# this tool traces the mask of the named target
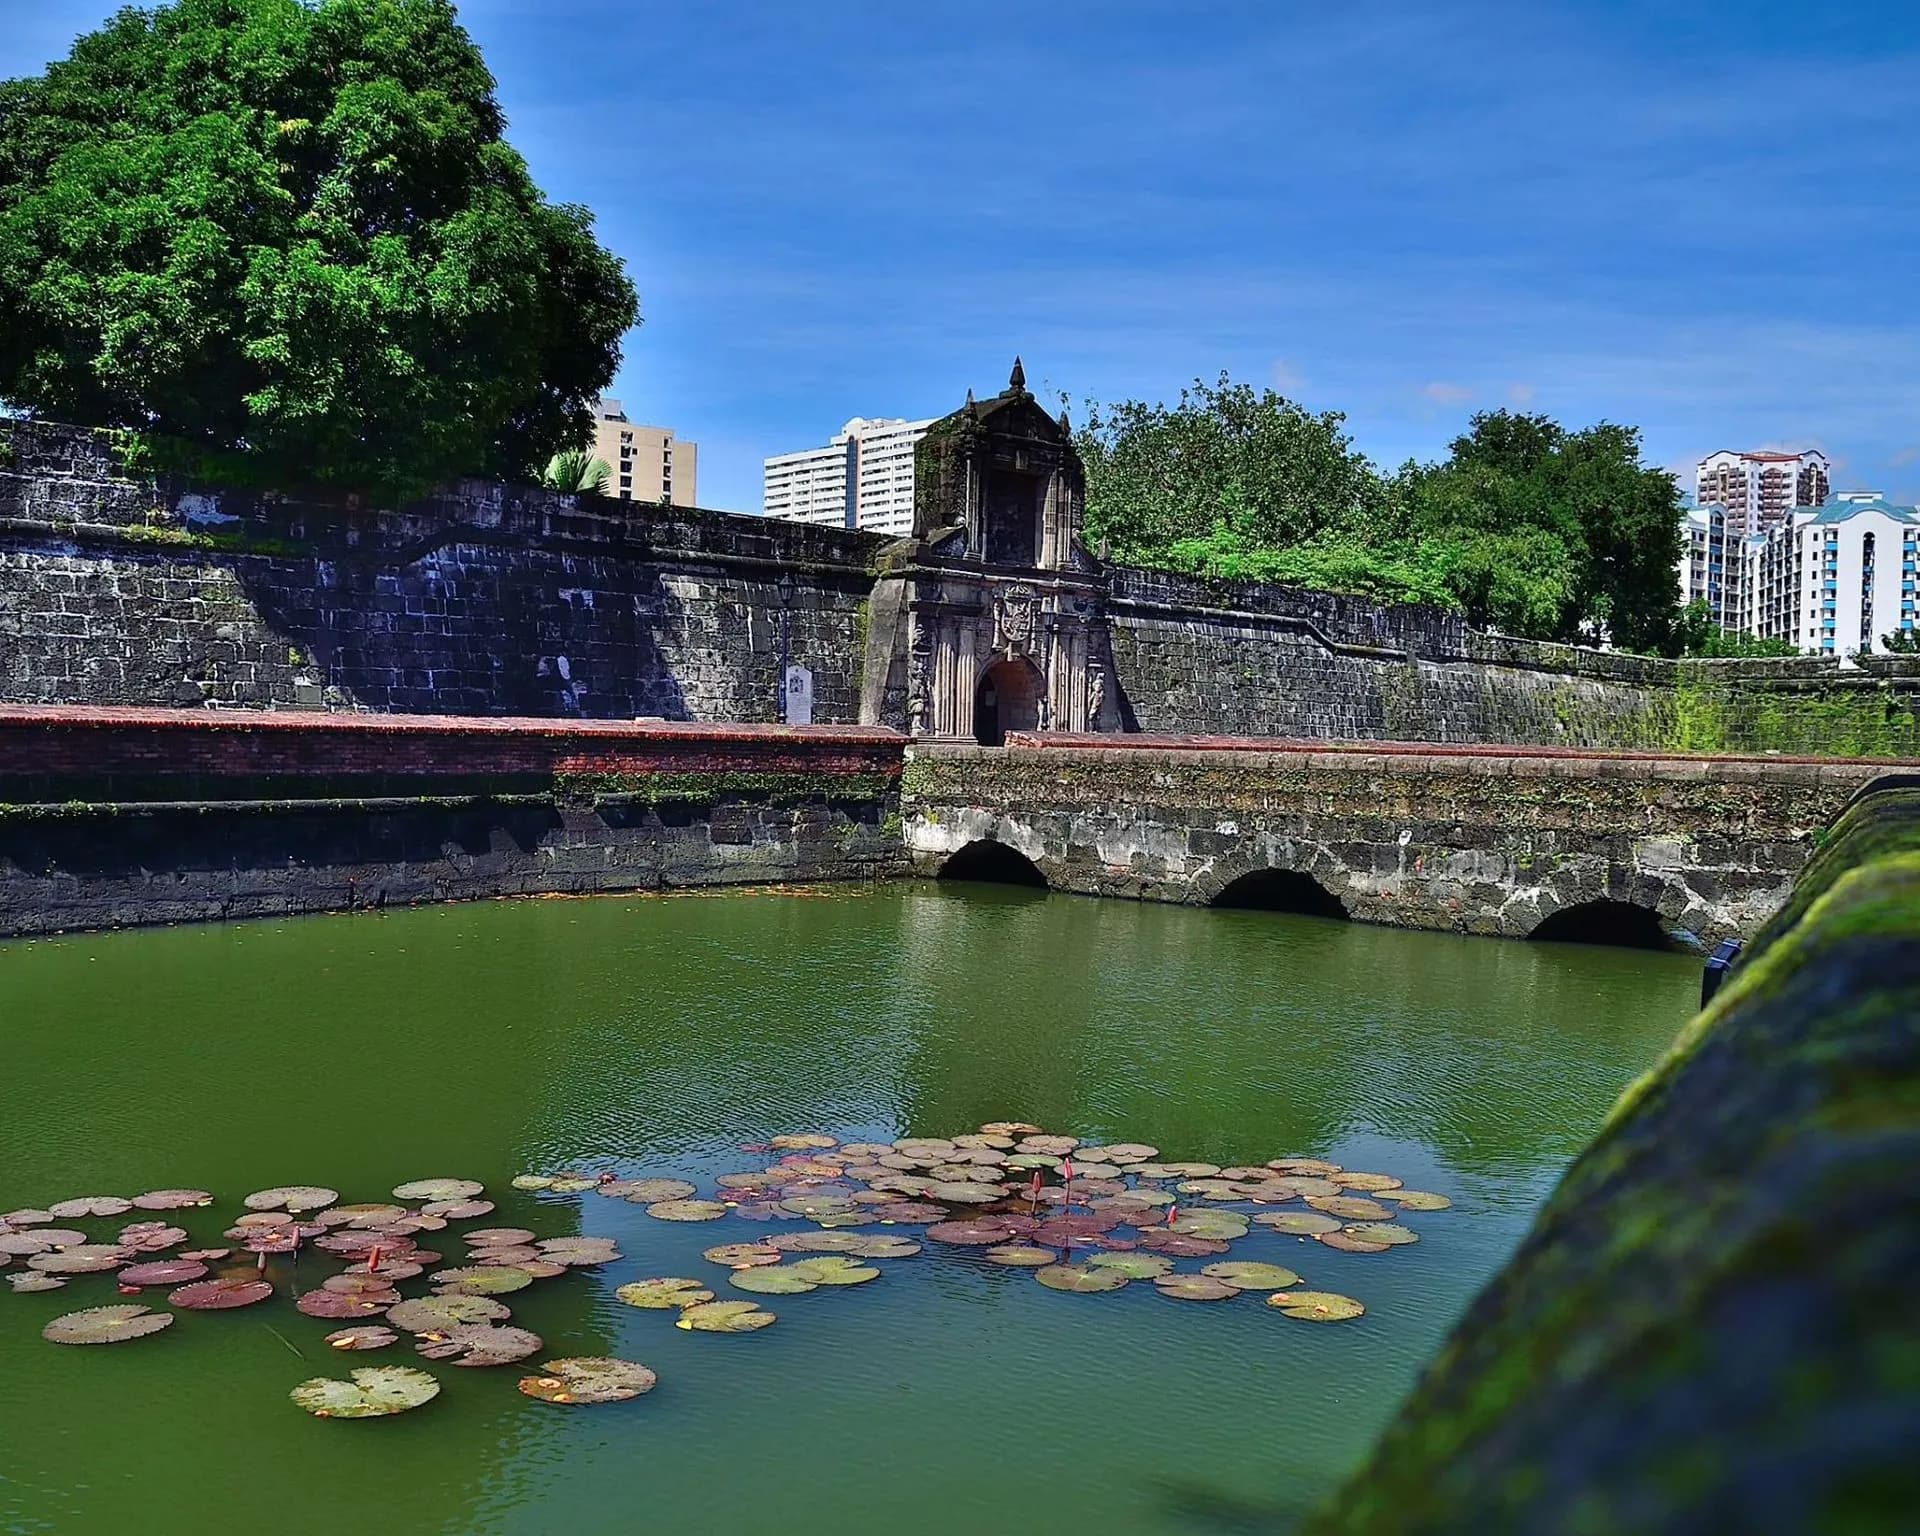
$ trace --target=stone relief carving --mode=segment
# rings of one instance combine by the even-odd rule
[[[1038,599],[1032,587],[1022,583],[994,590],[994,616],[995,624],[994,651],[1025,655],[1030,651],[1035,627]]]
[[[916,624],[909,653],[909,672],[906,707],[909,735],[921,734],[927,729],[930,706],[931,666],[933,639],[929,626]]]

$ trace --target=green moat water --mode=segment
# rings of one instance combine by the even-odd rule
[[[988,887],[905,886],[868,891],[500,903],[0,945],[0,1208],[176,1185],[218,1191],[219,1206],[183,1213],[197,1240],[214,1240],[250,1189],[319,1182],[361,1201],[427,1175],[483,1179],[500,1207],[486,1222],[615,1236],[626,1257],[508,1298],[551,1356],[617,1354],[657,1369],[659,1389],[627,1405],[559,1410],[518,1396],[519,1368],[435,1370],[447,1387],[425,1410],[386,1422],[316,1422],[285,1400],[299,1379],[414,1358],[406,1348],[341,1357],[284,1297],[248,1310],[186,1315],[168,1333],[109,1349],[59,1349],[38,1335],[55,1314],[119,1299],[97,1275],[48,1294],[0,1294],[0,1531],[200,1533],[212,1522],[286,1536],[369,1528],[425,1533],[957,1532],[1081,1528],[1109,1535],[1257,1530],[1314,1502],[1350,1467],[1625,1084],[1670,1041],[1696,996],[1697,960],[1618,950],[1461,939],[1272,914],[1096,902]],[[1271,1233],[1235,1246],[1234,1258],[1273,1258],[1369,1306],[1360,1321],[1322,1328],[1288,1321],[1253,1298],[1183,1307],[1139,1284],[1112,1296],[1064,1296],[954,1249],[886,1265],[882,1280],[850,1291],[763,1298],[781,1321],[746,1337],[694,1335],[612,1299],[614,1286],[650,1274],[716,1275],[699,1250],[766,1232],[737,1222],[673,1226],[594,1194],[556,1203],[506,1189],[514,1173],[567,1166],[678,1173],[697,1180],[762,1163],[737,1147],[785,1131],[820,1129],[847,1139],[953,1134],[1002,1117],[1223,1164],[1314,1154],[1453,1196],[1454,1210],[1418,1217],[1419,1245],[1362,1256]]]

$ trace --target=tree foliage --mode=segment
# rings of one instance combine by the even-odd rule
[[[0,396],[35,413],[88,424],[133,427],[211,455],[243,453],[266,475],[412,489],[458,473],[518,474],[589,434],[588,401],[609,383],[637,303],[620,261],[597,244],[586,209],[548,204],[507,142],[490,74],[447,0],[184,0],[149,11],[124,9],[41,76],[0,83]]]
[[[1678,623],[1681,655],[1710,659],[1788,657],[1803,654],[1791,641],[1777,637],[1761,637],[1741,632],[1726,631],[1714,620],[1705,600],[1696,599],[1682,610]]]
[[[551,456],[541,475],[541,484],[547,489],[562,493],[598,495],[604,493],[611,478],[611,468],[607,461],[594,455],[587,449],[567,449]]]
[[[1443,462],[1383,476],[1352,446],[1339,413],[1314,414],[1272,392],[1257,392],[1223,376],[1215,385],[1197,383],[1174,405],[1091,406],[1078,440],[1088,473],[1087,530],[1118,558],[1206,575],[1293,582],[1391,601],[1425,602],[1461,611],[1473,622],[1522,636],[1563,641],[1608,639],[1625,648],[1677,653],[1683,641],[1673,574],[1682,549],[1680,494],[1670,475],[1642,464],[1637,431],[1606,423],[1572,433],[1547,417],[1499,411],[1476,415]]]

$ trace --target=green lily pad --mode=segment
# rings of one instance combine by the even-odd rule
[[[1402,1189],[1383,1193],[1383,1200],[1394,1202],[1401,1211],[1429,1212],[1450,1209],[1453,1203],[1449,1197],[1431,1192]]]
[[[1204,1302],[1228,1300],[1240,1293],[1240,1288],[1226,1280],[1211,1275],[1179,1273],[1160,1276],[1153,1282],[1159,1293],[1172,1299],[1183,1301]]]
[[[1029,1134],[1018,1143],[1018,1152],[1024,1154],[1038,1154],[1052,1156],[1065,1156],[1081,1145],[1079,1138],[1041,1134]]]
[[[1365,1223],[1351,1226],[1345,1229],[1352,1236],[1361,1238],[1367,1242],[1395,1246],[1412,1244],[1419,1241],[1418,1234],[1403,1225],[1387,1223]]]
[[[1403,1181],[1394,1177],[1380,1174],[1344,1171],[1333,1176],[1332,1181],[1344,1189],[1370,1194],[1396,1190],[1401,1187]]]
[[[1159,1149],[1146,1144],[1116,1143],[1103,1148],[1105,1161],[1123,1164],[1136,1164],[1155,1160],[1160,1154]]]
[[[513,1188],[525,1191],[561,1194],[575,1194],[595,1187],[600,1182],[595,1178],[572,1170],[552,1175],[518,1175],[510,1182]]]
[[[1192,1257],[1213,1256],[1230,1251],[1230,1242],[1226,1240],[1195,1236],[1167,1230],[1164,1225],[1142,1230],[1138,1243],[1139,1248],[1176,1257]]]
[[[1316,1211],[1262,1213],[1254,1216],[1253,1220],[1278,1232],[1293,1235],[1310,1236],[1339,1230],[1339,1219]]]
[[[430,1178],[403,1183],[392,1191],[394,1198],[406,1201],[461,1201],[476,1198],[484,1192],[484,1185],[477,1181],[453,1178]]]
[[[1009,1156],[1003,1166],[1024,1171],[1058,1168],[1063,1160],[1057,1156],[1041,1154],[1017,1153]]]
[[[1004,1193],[998,1186],[970,1181],[929,1180],[924,1187],[927,1196],[944,1204],[988,1204],[1004,1198]]]
[[[1322,1159],[1304,1158],[1280,1158],[1267,1161],[1267,1167],[1281,1173],[1324,1177],[1343,1172],[1340,1165]]]
[[[295,1386],[289,1395],[294,1403],[308,1413],[321,1418],[360,1418],[389,1416],[420,1407],[438,1394],[441,1384],[430,1374],[415,1368],[399,1366],[363,1367],[352,1372],[352,1381],[314,1377]]]
[[[491,1228],[473,1230],[464,1234],[464,1239],[470,1247],[491,1246],[518,1246],[530,1244],[535,1241],[536,1235],[532,1230],[520,1228]]]
[[[392,1326],[410,1332],[441,1331],[463,1325],[500,1321],[511,1316],[510,1309],[504,1304],[483,1296],[454,1293],[405,1300],[390,1307],[385,1321]]]
[[[781,1254],[796,1252],[836,1254],[856,1253],[866,1239],[862,1234],[818,1231],[784,1234],[768,1239],[766,1245]]]
[[[1275,1264],[1251,1261],[1222,1261],[1202,1266],[1201,1275],[1224,1280],[1241,1290],[1278,1291],[1299,1284],[1301,1277],[1291,1270]]]
[[[547,1261],[571,1267],[590,1267],[619,1260],[622,1256],[612,1239],[582,1236],[542,1239],[535,1245]]]
[[[1387,1252],[1392,1245],[1359,1236],[1349,1231],[1343,1230],[1329,1233],[1316,1234],[1314,1240],[1338,1251],[1367,1254]]]
[[[777,1315],[763,1310],[757,1304],[748,1302],[721,1301],[686,1308],[674,1326],[685,1330],[724,1333],[750,1332],[769,1326],[776,1321]]]
[[[1046,1288],[1073,1293],[1097,1293],[1113,1291],[1123,1288],[1129,1283],[1129,1276],[1114,1269],[1097,1269],[1083,1264],[1055,1264],[1035,1271],[1035,1278]]]
[[[628,1305],[643,1309],[668,1310],[695,1305],[712,1300],[714,1294],[698,1280],[678,1277],[656,1277],[621,1285],[614,1293],[619,1300]]]
[[[496,1208],[494,1202],[482,1199],[464,1199],[429,1202],[420,1208],[419,1216],[435,1219],[442,1222],[472,1220],[492,1213]]]
[[[683,1200],[695,1195],[697,1186],[684,1180],[669,1178],[639,1178],[607,1182],[596,1186],[597,1192],[605,1196],[624,1199],[631,1203],[646,1205]]]
[[[1244,1214],[1205,1209],[1194,1211],[1183,1211],[1166,1227],[1175,1234],[1217,1240],[1232,1240],[1246,1235],[1249,1229],[1249,1218]]]
[[[340,1198],[337,1191],[316,1186],[286,1186],[259,1191],[245,1197],[243,1203],[249,1210],[262,1211],[284,1210],[294,1214],[323,1209],[334,1205]]]
[[[516,1363],[540,1349],[543,1341],[537,1334],[522,1328],[481,1323],[456,1326],[444,1331],[430,1331],[417,1336],[416,1353],[426,1358],[451,1360],[456,1366],[481,1368]]]
[[[397,1341],[398,1335],[391,1327],[375,1324],[363,1324],[340,1329],[325,1336],[323,1342],[333,1349],[344,1351],[363,1351],[389,1347]]]
[[[1310,1322],[1333,1322],[1349,1320],[1362,1316],[1365,1311],[1363,1304],[1352,1298],[1334,1293],[1310,1292],[1273,1293],[1266,1298],[1266,1304],[1281,1311],[1288,1317]]]
[[[172,1313],[154,1312],[144,1305],[128,1304],[103,1306],[70,1313],[51,1320],[42,1330],[43,1337],[54,1343],[81,1345],[110,1344],[150,1335],[171,1326],[175,1319]]]
[[[828,1286],[850,1286],[865,1283],[879,1277],[880,1269],[858,1264],[854,1259],[844,1256],[822,1256],[798,1261],[787,1267],[813,1284]]]
[[[736,1271],[729,1276],[729,1284],[734,1288],[754,1293],[783,1295],[804,1293],[815,1289],[817,1283],[799,1271],[798,1265],[783,1265]]]
[[[1157,1176],[1187,1180],[1218,1177],[1222,1171],[1219,1165],[1201,1161],[1165,1162],[1148,1165],[1162,1170]],[[1136,1167],[1135,1172],[1144,1172]]]
[[[555,1405],[593,1405],[630,1400],[652,1390],[658,1379],[654,1372],[642,1364],[610,1358],[572,1358],[544,1362],[540,1368],[543,1374],[521,1378],[517,1389],[524,1395]]]
[[[485,1296],[511,1293],[523,1289],[532,1283],[534,1276],[524,1269],[516,1266],[475,1266],[441,1271],[433,1277],[433,1283],[441,1293]]]
[[[1093,1255],[1084,1261],[1088,1268],[1111,1269],[1124,1274],[1130,1279],[1153,1279],[1172,1271],[1173,1260],[1158,1254],[1134,1252],[1110,1252]]]
[[[1314,1209],[1350,1221],[1385,1221],[1391,1218],[1392,1212],[1380,1203],[1364,1196],[1308,1196],[1305,1203]]]
[[[861,1234],[858,1246],[848,1251],[860,1257],[868,1259],[890,1260],[908,1258],[920,1254],[923,1250],[923,1245],[909,1238],[899,1236]]]
[[[702,1256],[711,1262],[738,1269],[761,1267],[780,1263],[782,1256],[780,1250],[763,1243],[743,1242],[719,1245],[705,1250]]]
[[[984,1257],[996,1263],[1013,1267],[1041,1268],[1056,1265],[1060,1256],[1054,1249],[1024,1244],[1008,1244],[985,1249]]]
[[[720,1202],[699,1200],[674,1200],[646,1205],[645,1214],[657,1220],[680,1222],[699,1222],[719,1219],[727,1215],[727,1207]]]

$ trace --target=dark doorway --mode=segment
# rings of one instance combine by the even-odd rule
[[[982,676],[976,691],[974,733],[977,743],[993,746],[1004,745],[1008,731],[1036,729],[1039,723],[1040,675],[1030,662],[1010,659],[993,664]]]
[[[1343,902],[1310,875],[1283,869],[1263,869],[1248,873],[1234,880],[1213,900],[1212,905],[1219,907],[1285,912],[1343,920],[1349,917]]]
[[[1604,945],[1671,952],[1678,949],[1656,911],[1636,904],[1608,899],[1583,902],[1547,917],[1528,937],[1545,941]]]
[[[1047,883],[1041,871],[1031,860],[1007,845],[988,839],[971,843],[951,856],[940,869],[938,879],[988,882],[1046,889]]]
[[[984,493],[985,532],[984,553],[987,564],[1030,567],[1038,563],[1039,529],[1044,482],[1036,475],[998,468],[987,471]]]

